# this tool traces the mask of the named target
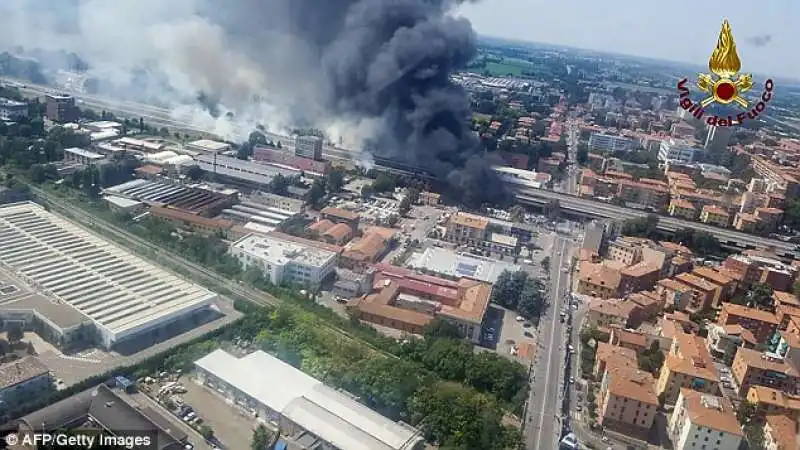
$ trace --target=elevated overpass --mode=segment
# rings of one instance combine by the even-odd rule
[[[648,216],[647,212],[610,204],[594,200],[577,197],[562,193],[547,190],[519,187],[515,187],[514,191],[518,202],[525,205],[543,206],[554,200],[558,201],[560,209],[586,217],[622,220]],[[732,248],[743,249],[772,249],[780,256],[786,258],[796,258],[795,244],[790,243],[700,223],[659,215],[658,229],[668,232],[674,232],[679,229],[688,228],[709,233],[717,238],[721,244]]]

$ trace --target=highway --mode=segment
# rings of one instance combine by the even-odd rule
[[[628,219],[648,216],[647,212],[614,205],[590,199],[582,198],[557,192],[531,188],[517,188],[516,197],[520,203],[540,206],[557,199],[562,210],[573,211],[586,216],[615,219]],[[740,248],[773,248],[780,257],[794,257],[795,249],[795,244],[708,225],[665,216],[659,216],[659,229],[670,232],[685,228],[708,232],[716,237],[724,245]]]
[[[558,448],[561,430],[560,414],[561,404],[561,394],[564,386],[563,371],[565,356],[565,328],[559,319],[559,313],[562,308],[569,307],[565,300],[570,293],[570,275],[562,269],[571,264],[572,240],[561,236],[555,236],[550,254],[551,261],[550,266],[549,304],[540,320],[537,332],[537,350],[532,372],[532,378],[526,412],[526,422],[523,426],[523,436],[528,450],[549,450]]]
[[[558,200],[561,208],[591,217],[618,219],[627,219],[647,216],[646,212],[570,195],[576,187],[572,179],[577,174],[570,172],[567,177],[567,193],[530,188],[516,188],[518,201],[523,204],[542,205],[554,199]],[[173,112],[166,108],[152,105],[109,99],[77,92],[67,92],[80,101],[81,106],[87,106],[93,109],[104,110],[127,117],[134,118],[142,117],[152,125],[169,127],[173,131],[194,133],[213,138],[219,138],[212,130],[204,129],[175,118]],[[725,245],[740,248],[774,248],[780,257],[794,258],[795,245],[777,240],[670,217],[660,216],[659,228],[665,231],[673,232],[682,228],[691,228],[708,232],[715,236]],[[24,94],[41,96],[50,93],[64,92],[48,86],[33,85],[20,80],[0,78],[0,82],[6,82],[19,87]],[[323,153],[328,159],[351,160],[355,152],[346,149],[329,146],[324,146]],[[288,150],[294,147],[293,137],[269,132],[265,134],[268,139],[281,142]],[[578,137],[576,127],[570,126],[568,131],[573,145],[577,145]],[[411,168],[404,170],[395,166],[392,171],[405,173],[418,172]],[[381,167],[382,158],[375,158],[377,165]]]

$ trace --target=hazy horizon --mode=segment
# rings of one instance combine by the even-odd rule
[[[792,59],[795,42],[800,42],[800,31],[792,18],[800,18],[800,3],[790,3],[784,0],[763,4],[732,0],[725,6],[731,13],[724,17],[716,11],[719,5],[677,0],[667,5],[634,2],[630,0],[610,0],[601,3],[584,0],[563,0],[559,2],[546,2],[542,0],[487,0],[465,3],[457,12],[471,21],[477,33],[483,36],[533,43],[537,43],[705,66],[715,46],[722,21],[727,18],[731,24],[744,71],[796,79],[800,79],[800,60]]]

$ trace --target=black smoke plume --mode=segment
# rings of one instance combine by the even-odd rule
[[[772,35],[766,34],[764,35],[756,36],[747,38],[746,41],[747,43],[756,47],[763,47],[770,43],[772,39]]]
[[[453,72],[464,68],[475,54],[475,34],[468,20],[453,17],[450,10],[465,0],[241,0],[226,2],[215,0],[120,0],[110,3],[105,0],[3,0],[0,11],[9,26],[0,29],[0,48],[6,45],[73,53],[85,62],[103,94],[133,96],[138,99],[173,104],[181,116],[243,140],[257,123],[278,131],[309,124],[326,131],[333,142],[341,139],[361,150],[368,141],[377,155],[422,168],[446,180],[465,202],[474,205],[507,199],[505,191],[482,154],[481,146],[470,128],[470,109],[468,95],[449,78]]]

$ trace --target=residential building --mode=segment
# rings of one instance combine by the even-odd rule
[[[800,306],[798,306],[774,300],[775,312],[776,317],[779,323],[778,328],[780,330],[786,330],[789,325],[790,320],[794,318],[800,318]]]
[[[595,379],[601,379],[607,368],[624,365],[628,365],[632,367],[637,367],[637,354],[635,350],[603,342],[597,342],[597,347],[595,355],[595,362],[592,373]]]
[[[447,280],[417,273],[411,270],[386,264],[376,264],[373,286],[373,293],[351,301],[347,307],[358,319],[421,335],[424,326],[437,317],[456,326],[463,335],[475,343],[481,342],[481,328],[491,293],[491,284],[463,278],[457,281]]]
[[[764,446],[765,450],[795,450],[800,447],[800,430],[798,430],[798,421],[784,415],[770,415],[766,417],[764,429]]]
[[[709,351],[712,355],[721,359],[730,366],[734,359],[737,351],[739,347],[754,348],[758,343],[751,331],[738,324],[730,325],[722,325],[710,323],[707,327],[708,334],[706,340]]]
[[[348,225],[353,229],[357,229],[359,224],[359,216],[356,212],[341,208],[331,207],[325,207],[320,211],[322,219],[327,219],[335,223],[344,223]]]
[[[668,212],[672,216],[680,218],[687,220],[694,220],[697,216],[697,211],[695,207],[692,203],[687,200],[678,198],[673,198],[669,204]]]
[[[424,445],[424,439],[419,431],[401,422],[394,422],[370,409],[345,393],[327,386],[283,361],[260,350],[238,358],[220,348],[195,362],[198,382],[248,409],[253,410],[269,427],[278,431],[284,448],[323,449],[335,448],[342,449],[359,448],[379,450],[421,450]]]
[[[295,140],[295,156],[312,159],[318,161],[322,160],[323,139],[317,136],[312,136],[298,135]]]
[[[578,280],[577,292],[584,295],[603,298],[613,298],[619,296],[619,287],[621,279],[621,274],[619,269],[611,266],[608,261],[597,263],[593,263],[589,261],[583,261],[579,263],[577,276]]]
[[[734,127],[728,127],[708,126],[708,132],[704,147],[707,151],[720,152],[726,149],[734,132]]]
[[[488,218],[460,212],[451,217],[447,223],[446,238],[451,241],[459,243],[468,243],[475,244],[483,241],[487,236],[487,230],[489,223]]]
[[[686,309],[692,300],[695,293],[691,287],[675,279],[662,279],[657,282],[656,287],[656,291],[665,301],[665,306],[671,306],[676,310],[680,311]]]
[[[651,242],[649,239],[625,236],[622,236],[608,243],[607,258],[611,260],[616,261],[628,266],[638,263],[643,260],[643,249],[645,245]]]
[[[631,302],[627,302],[617,299],[594,298],[589,301],[588,310],[586,314],[586,322],[592,325],[605,328],[611,325],[618,325],[624,328],[628,326],[635,305]]]
[[[734,359],[731,372],[739,394],[743,396],[747,394],[751,386],[759,385],[769,387],[790,393],[794,392],[800,380],[800,373],[781,358],[774,354],[765,353],[745,348],[740,348]]]
[[[589,138],[588,145],[589,150],[594,151],[612,152],[623,151],[631,151],[637,148],[638,144],[636,140],[624,137],[600,133],[592,133]]]
[[[684,164],[688,163],[692,163],[696,161],[705,150],[690,146],[686,142],[672,139],[662,141],[659,149],[658,156],[659,161],[666,162],[680,163]]]
[[[380,233],[367,233],[357,240],[349,244],[345,249],[342,254],[340,265],[358,272],[362,272],[371,264],[376,262],[389,250],[390,242],[385,236]]]
[[[733,226],[736,230],[741,231],[747,233],[751,233],[755,232],[758,225],[758,219],[756,215],[748,213],[742,213],[740,212],[735,215],[733,222]]]
[[[613,324],[609,326],[610,332],[609,343],[613,345],[629,349],[637,353],[644,351],[649,348],[650,345],[653,341],[648,342],[649,340],[645,334],[627,329],[617,324]]]
[[[69,95],[47,94],[46,97],[46,117],[55,122],[64,123],[77,122],[79,118],[78,109],[75,103],[75,98]]]
[[[35,356],[25,356],[26,357],[0,365],[0,415],[7,413],[22,405],[35,399],[46,398],[52,393],[54,387],[49,368]]]
[[[433,192],[424,191],[419,194],[419,200],[420,204],[430,206],[437,206],[440,202],[440,194]]]
[[[620,271],[620,282],[618,290],[621,296],[625,296],[637,292],[650,290],[660,278],[661,268],[644,261],[625,268]]]
[[[16,120],[28,117],[28,103],[16,101],[0,97],[0,120]]]
[[[646,438],[655,418],[658,406],[658,398],[653,388],[654,380],[651,374],[640,370],[634,366],[620,365],[607,368],[602,379],[597,399],[598,409],[598,422],[604,427],[641,438]]]
[[[686,388],[682,388],[669,420],[668,431],[675,450],[721,450],[738,449],[744,436],[741,426],[737,419],[735,410],[728,399],[694,391]]]
[[[701,222],[712,225],[722,227],[728,227],[730,224],[730,214],[725,210],[717,206],[711,205],[704,205],[700,217]]]
[[[627,180],[619,180],[619,188],[616,196],[628,204],[634,204],[660,211],[666,208],[669,200],[669,191],[667,187],[653,184]]]
[[[712,304],[719,301],[722,291],[721,287],[705,279],[689,273],[683,273],[674,277],[674,279],[692,288],[698,295],[694,296],[685,309],[690,312],[699,312],[710,308]]]
[[[735,279],[730,276],[726,273],[717,269],[705,266],[697,266],[693,269],[692,274],[701,278],[705,279],[721,288],[721,294],[716,302],[712,302],[712,308],[718,308],[720,302],[729,300],[736,292],[738,288],[738,284]]]
[[[676,330],[672,345],[663,365],[656,386],[656,390],[659,395],[664,394],[665,404],[675,404],[682,388],[689,388],[703,393],[715,395],[719,390],[719,378],[715,367],[704,341],[701,337],[683,332],[683,330]]]
[[[771,312],[748,307],[732,303],[723,303],[721,311],[718,318],[717,323],[721,325],[726,325],[739,324],[744,328],[750,330],[758,343],[766,343],[773,335],[777,329],[779,322],[775,314]]]
[[[796,395],[772,388],[768,387],[755,385],[748,390],[746,400],[756,406],[756,418],[763,419],[769,415],[779,414],[788,416],[794,419],[800,418],[800,395]]]
[[[281,240],[271,236],[265,236],[249,235],[231,244],[229,252],[242,263],[244,269],[254,268],[260,271],[266,280],[275,285],[288,284],[303,286],[317,287],[334,271],[338,255],[333,252],[293,242]]]

